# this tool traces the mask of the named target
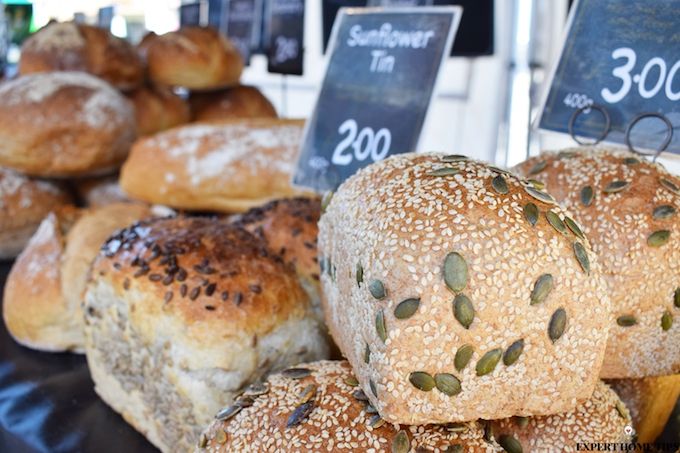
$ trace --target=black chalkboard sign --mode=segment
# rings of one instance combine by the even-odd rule
[[[226,34],[239,51],[247,64],[249,61],[253,47],[257,47],[258,37],[260,31],[259,24],[261,5],[261,1],[257,0],[228,0],[226,11]]]
[[[297,185],[312,188],[319,191],[332,190],[360,168],[393,154],[415,151],[437,79],[443,60],[450,50],[462,12],[460,7],[373,9],[341,9],[333,31],[330,48],[331,53],[326,73],[313,115],[308,122],[296,173],[293,182]]]
[[[274,73],[298,75],[303,75],[304,14],[304,0],[270,0],[267,5],[268,27],[268,72]]]
[[[224,11],[226,10],[226,4],[227,0],[208,0],[208,25],[213,28],[224,32],[226,28],[226,26],[223,21],[225,17]]]
[[[97,23],[98,27],[110,30],[113,19],[115,12],[114,6],[109,6],[105,7],[99,8],[98,13],[98,18]]]
[[[634,126],[629,132],[631,144],[637,149],[657,150],[667,137],[669,127],[660,118],[648,118],[639,122],[634,122],[638,115],[651,112],[665,116],[674,127],[680,125],[680,25],[680,0],[660,0],[637,2],[626,0],[580,0],[572,7],[568,34],[545,101],[539,123],[541,129],[568,133],[571,120],[575,136],[597,139],[606,133],[606,117],[602,110],[606,110],[611,122],[611,129],[603,140],[624,145],[627,127]],[[680,154],[680,134],[675,134],[666,150]],[[596,108],[588,109],[591,104],[596,104]]]
[[[202,2],[193,2],[195,3],[182,4],[180,7],[180,27],[191,26],[198,26],[202,25],[201,18]]]

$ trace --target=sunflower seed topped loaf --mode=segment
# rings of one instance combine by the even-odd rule
[[[441,423],[568,412],[590,397],[602,362],[609,323],[609,302],[597,260],[579,226],[543,191],[505,171],[455,155],[402,154],[368,166],[344,182],[332,198],[318,225],[323,308],[332,336],[353,367],[362,388],[373,405],[388,422],[410,424]]]
[[[630,422],[629,414],[614,392],[603,383],[598,382],[592,397],[572,411],[564,414],[532,418],[520,417],[495,421],[479,421],[420,426],[403,426],[388,423],[380,416],[359,387],[347,361],[324,361],[300,365],[269,377],[266,383],[248,387],[232,406],[223,408],[199,439],[197,453],[238,452],[278,453],[301,452],[445,452],[555,452],[576,451],[577,443],[608,442],[624,442],[629,440],[624,430]]]
[[[607,349],[601,375],[605,378],[633,378],[680,373],[680,214],[680,178],[670,174],[661,166],[629,152],[588,148],[549,153],[530,159],[516,168],[519,172],[540,182],[581,224],[599,258],[608,286],[613,315],[611,319]]]
[[[255,236],[224,221],[206,218],[177,217],[144,221],[134,224],[111,237],[94,263],[84,301],[86,353],[96,392],[107,403],[163,452],[188,451],[197,440],[201,430],[220,407],[231,402],[237,392],[269,373],[305,361],[326,358],[327,348],[320,326],[311,313],[307,296],[299,284],[293,270],[269,252]]]

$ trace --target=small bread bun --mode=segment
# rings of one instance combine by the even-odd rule
[[[282,452],[319,452],[323,451],[344,452],[508,452],[576,452],[578,444],[626,442],[630,440],[624,430],[630,419],[627,411],[614,392],[599,381],[591,398],[568,413],[543,417],[482,421],[444,425],[404,426],[386,423],[356,385],[356,380],[347,361],[323,361],[301,365],[280,374],[270,376],[265,384],[259,384],[246,390],[240,400],[242,404],[223,409],[200,438],[196,452]]]
[[[133,103],[135,108],[135,115],[137,126],[137,136],[142,136],[151,135],[164,130],[189,122],[191,117],[188,104],[180,97],[176,95],[168,88],[154,87],[142,87],[129,94],[128,97]]]
[[[134,47],[123,39],[114,36],[107,30],[98,27],[70,22],[52,22],[29,37],[22,46],[18,70],[21,75],[36,73],[58,71],[80,71],[87,72],[105,80],[117,88],[123,90],[131,90],[141,85],[144,77],[143,64]]]
[[[147,60],[149,77],[155,84],[185,87],[191,89],[214,89],[238,84],[244,66],[242,58],[235,46],[225,37],[216,30],[211,28],[195,27],[185,27],[176,31],[150,38],[143,47]]]
[[[114,203],[123,202],[132,202],[121,189],[118,180],[119,178],[117,174],[104,177],[92,178],[86,178],[73,181],[78,197],[79,201],[83,203],[86,207],[95,208],[100,207]]]
[[[120,184],[125,193],[136,199],[181,209],[229,212],[242,212],[252,207],[261,205],[273,199],[295,196],[304,193],[292,187],[291,181],[302,136],[304,122],[296,120],[251,119],[214,123],[202,123],[183,126],[137,141],[121,172]]]
[[[210,121],[239,118],[277,118],[276,110],[269,100],[255,87],[242,85],[217,92],[205,93],[192,93],[189,99],[194,121]]]
[[[668,421],[680,395],[680,375],[673,375],[636,379],[630,379],[610,380],[606,382],[613,388],[629,409],[637,435],[637,442],[642,443],[653,443],[662,432]]]
[[[520,173],[540,181],[557,200],[573,214],[590,240],[603,268],[612,305],[608,343],[601,378],[636,378],[680,373],[680,178],[669,173],[661,166],[629,152],[589,148],[581,148],[549,153],[530,159],[516,168]]]
[[[71,197],[65,189],[56,183],[28,178],[12,170],[0,167],[0,260],[13,258],[20,253],[49,211],[71,202]]]
[[[78,176],[101,173],[113,170],[124,160],[135,137],[134,112],[130,103],[114,88],[102,80],[82,72],[55,72],[28,75],[0,84],[0,164],[31,175],[50,177]]]
[[[94,264],[85,299],[86,348],[88,362],[97,394],[163,452],[189,451],[218,408],[231,403],[236,393],[269,373],[303,361],[325,358],[328,352],[318,323],[312,316],[307,297],[293,271],[276,256],[268,252],[259,239],[244,230],[217,219],[179,217],[141,222],[121,231],[109,240]]]
[[[595,386],[606,343],[610,306],[600,267],[585,238],[563,226],[568,216],[549,195],[507,172],[460,156],[410,153],[393,156],[362,169],[339,187],[318,224],[323,310],[333,338],[351,364],[364,391],[383,417],[390,422],[409,424],[444,423],[568,412],[589,398]]]

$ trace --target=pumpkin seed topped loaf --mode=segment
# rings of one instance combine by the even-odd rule
[[[603,358],[610,315],[609,301],[597,260],[578,224],[545,192],[503,170],[462,157],[433,154],[401,154],[364,168],[340,186],[320,220],[319,235],[323,310],[333,338],[351,364],[361,386],[373,406],[388,422],[408,424],[442,423],[569,412],[592,395]]]
[[[599,258],[607,283],[613,311],[606,354],[601,374],[605,378],[635,378],[680,373],[680,215],[680,178],[670,174],[661,165],[652,163],[634,153],[594,148],[582,148],[549,153],[530,159],[517,167],[520,173],[540,181],[581,224]]]

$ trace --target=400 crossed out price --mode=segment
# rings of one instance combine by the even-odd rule
[[[370,157],[374,162],[384,159],[389,153],[392,139],[390,130],[386,128],[382,128],[376,131],[370,127],[365,127],[360,130],[357,122],[353,119],[347,119],[338,127],[338,133],[342,136],[344,136],[334,149],[331,160],[334,165],[345,166],[351,164],[354,159],[358,161],[364,161]]]

